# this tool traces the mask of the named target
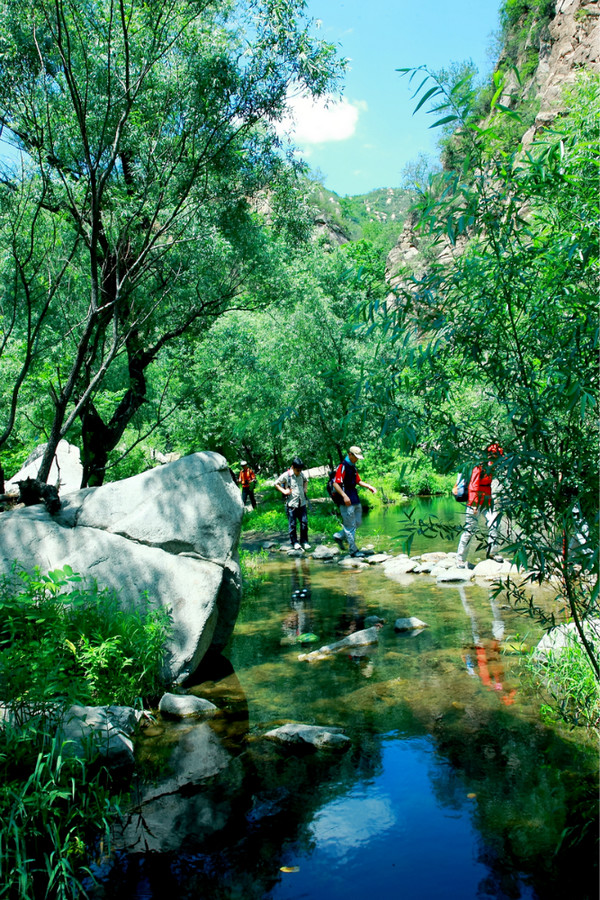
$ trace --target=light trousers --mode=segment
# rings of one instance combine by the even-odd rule
[[[457,556],[462,562],[466,561],[470,543],[477,530],[479,518],[483,515],[487,528],[487,551],[489,556],[497,553],[500,534],[500,525],[502,517],[501,511],[495,511],[488,507],[466,506],[465,522],[458,546]]]
[[[362,521],[362,508],[361,503],[348,506],[342,504],[339,508],[342,520],[344,536],[348,543],[350,552],[357,552],[356,537],[356,530],[360,525]]]

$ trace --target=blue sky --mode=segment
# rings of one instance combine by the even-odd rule
[[[320,170],[325,186],[341,195],[361,194],[380,187],[400,186],[405,165],[423,153],[436,155],[437,129],[430,130],[431,120],[422,109],[416,116],[412,115],[416,103],[406,76],[402,78],[396,68],[426,65],[434,71],[471,58],[482,75],[491,73],[494,60],[490,54],[499,26],[500,0],[308,0],[308,14],[321,22],[318,35],[338,46],[341,55],[350,58],[350,68],[346,76],[342,103],[323,110],[305,103],[296,107],[294,143],[313,170]]]

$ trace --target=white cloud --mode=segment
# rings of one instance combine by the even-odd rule
[[[377,794],[373,796],[364,796],[344,797],[325,806],[314,819],[312,825],[313,836],[323,849],[332,855],[343,856],[350,850],[366,846],[369,842],[397,825],[397,816],[389,796]]]
[[[346,140],[354,136],[360,113],[368,108],[364,101],[351,102],[345,99],[337,100],[329,96],[315,100],[305,95],[298,95],[290,98],[288,102],[288,114],[277,127],[279,134],[287,136],[297,144],[302,146]]]

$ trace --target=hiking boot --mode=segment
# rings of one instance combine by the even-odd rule
[[[351,551],[350,556],[353,558],[365,558],[366,554],[359,550],[356,551],[352,552]]]
[[[295,543],[293,546],[293,549],[296,550],[301,550],[302,548],[300,544],[299,543]]]
[[[307,551],[311,549],[311,545],[307,542],[302,545],[302,550],[303,548],[306,552]]]

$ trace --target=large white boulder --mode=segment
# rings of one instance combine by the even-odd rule
[[[146,607],[145,593],[151,608],[162,607],[170,610],[173,627],[172,638],[168,649],[167,676],[179,682],[195,670],[210,647],[222,648],[233,631],[241,595],[241,578],[237,551],[243,511],[240,494],[230,474],[227,460],[217,453],[197,453],[122,481],[73,493],[64,498],[60,512],[52,518],[42,505],[0,514],[0,571],[8,572],[16,559],[29,570],[38,565],[43,572],[68,565],[76,572],[96,578],[98,584],[118,591],[123,608]]]
[[[48,479],[48,484],[58,487],[61,498],[66,494],[79,490],[82,482],[83,468],[80,458],[80,452],[78,448],[70,444],[65,440],[61,440],[58,444]],[[18,482],[31,478],[37,478],[46,444],[42,444],[33,451],[26,461],[22,469],[5,482],[5,493],[16,493],[18,489]]]

